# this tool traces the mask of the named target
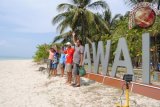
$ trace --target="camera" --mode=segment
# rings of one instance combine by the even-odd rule
[[[124,74],[123,79],[124,80],[127,82],[131,82],[132,80],[133,75],[131,74]]]

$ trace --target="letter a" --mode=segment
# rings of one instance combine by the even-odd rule
[[[90,56],[89,45],[87,44],[85,44],[85,48],[83,60],[83,65],[86,64],[88,64],[88,70],[86,71],[91,72],[92,71],[91,66],[91,60]]]
[[[127,68],[127,72],[128,74],[132,74],[134,79],[133,67],[131,62],[131,58],[130,58],[128,49],[127,44],[125,38],[120,38],[118,44],[115,55],[114,63],[113,63],[111,76],[114,77],[116,76],[117,68],[118,67],[122,66]],[[119,59],[121,58],[121,53],[123,53],[124,59],[124,60]]]

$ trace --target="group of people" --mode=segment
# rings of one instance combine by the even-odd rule
[[[49,66],[50,64],[49,68],[52,72],[51,73],[52,76],[56,76],[57,74],[57,68],[59,69],[60,67],[61,73],[62,78],[64,76],[64,72],[68,73],[67,74],[67,78],[66,83],[75,87],[80,87],[80,82],[79,67],[83,66],[82,65],[83,60],[84,48],[82,45],[82,41],[78,39],[76,39],[74,31],[72,34],[74,45],[73,45],[69,42],[66,43],[65,46],[61,47],[61,49],[59,53],[60,53],[60,58],[58,57],[59,55],[57,51],[57,49],[53,48],[55,47],[50,48],[49,53]]]

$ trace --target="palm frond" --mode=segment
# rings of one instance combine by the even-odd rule
[[[53,43],[54,43],[60,40],[64,41],[67,37],[71,37],[70,34],[71,31],[69,31],[67,32],[57,36],[53,39]]]
[[[77,9],[74,11],[74,15],[72,19],[70,20],[72,20],[71,27],[72,29],[76,28],[76,25],[78,21],[78,19],[81,13],[81,10]]]
[[[92,44],[92,40],[90,38],[86,37],[86,40],[91,44]]]
[[[120,14],[116,14],[112,19],[110,23],[111,25],[115,24],[116,20],[121,17],[123,16]]]
[[[109,24],[111,21],[111,19],[112,15],[110,9],[106,9],[108,10],[105,10],[103,14],[104,16],[104,20],[108,22]]]
[[[73,4],[77,5],[79,2],[78,1],[80,0],[70,0]]]
[[[64,31],[65,30],[68,28],[69,28],[70,24],[65,22],[64,20],[62,23],[61,23],[57,26],[57,30],[61,32],[60,33],[61,35]]]
[[[58,23],[64,20],[66,20],[66,18],[74,15],[74,13],[75,15],[74,10],[66,12],[56,15],[58,16],[56,16],[54,17],[52,21],[53,25]]]
[[[68,16],[66,16],[65,20],[61,21],[57,27],[57,30],[59,30],[61,35],[63,33],[65,29],[69,28],[71,25],[74,14],[70,13],[70,15]]]
[[[96,22],[97,26],[98,26],[102,29],[104,30],[102,31],[106,31],[104,32],[109,33],[109,27],[105,20],[104,20],[100,17],[96,15],[94,15]]]
[[[155,0],[124,0],[125,4],[127,4],[131,6],[133,6],[138,3],[143,2],[150,2],[151,4],[151,2],[155,3]]]
[[[91,0],[83,0],[83,4],[85,7],[91,3]]]
[[[89,25],[94,22],[94,14],[92,12],[88,10],[89,11],[84,11],[84,14],[86,21],[88,24]]]
[[[67,11],[65,10],[69,11],[68,10],[76,8],[77,7],[71,4],[65,3],[61,3],[63,4],[59,4],[57,8],[58,11]]]
[[[108,4],[104,1],[95,1],[97,2],[93,2],[93,3],[88,5],[87,7],[91,9],[97,9],[101,8],[104,9],[108,9],[109,8]]]
[[[54,43],[62,39],[63,39],[62,36],[63,35],[58,35],[60,36],[57,36],[54,38],[52,43]]]
[[[63,20],[65,20],[66,16],[70,14],[70,12],[63,12],[65,13],[58,14],[58,15],[54,17],[52,21],[53,25],[58,23]]]

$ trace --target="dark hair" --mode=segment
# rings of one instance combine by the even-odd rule
[[[64,50],[66,48],[63,46],[62,45],[61,50]]]
[[[82,46],[82,40],[78,39],[79,42]]]
[[[56,51],[53,47],[53,52],[57,52]]]

